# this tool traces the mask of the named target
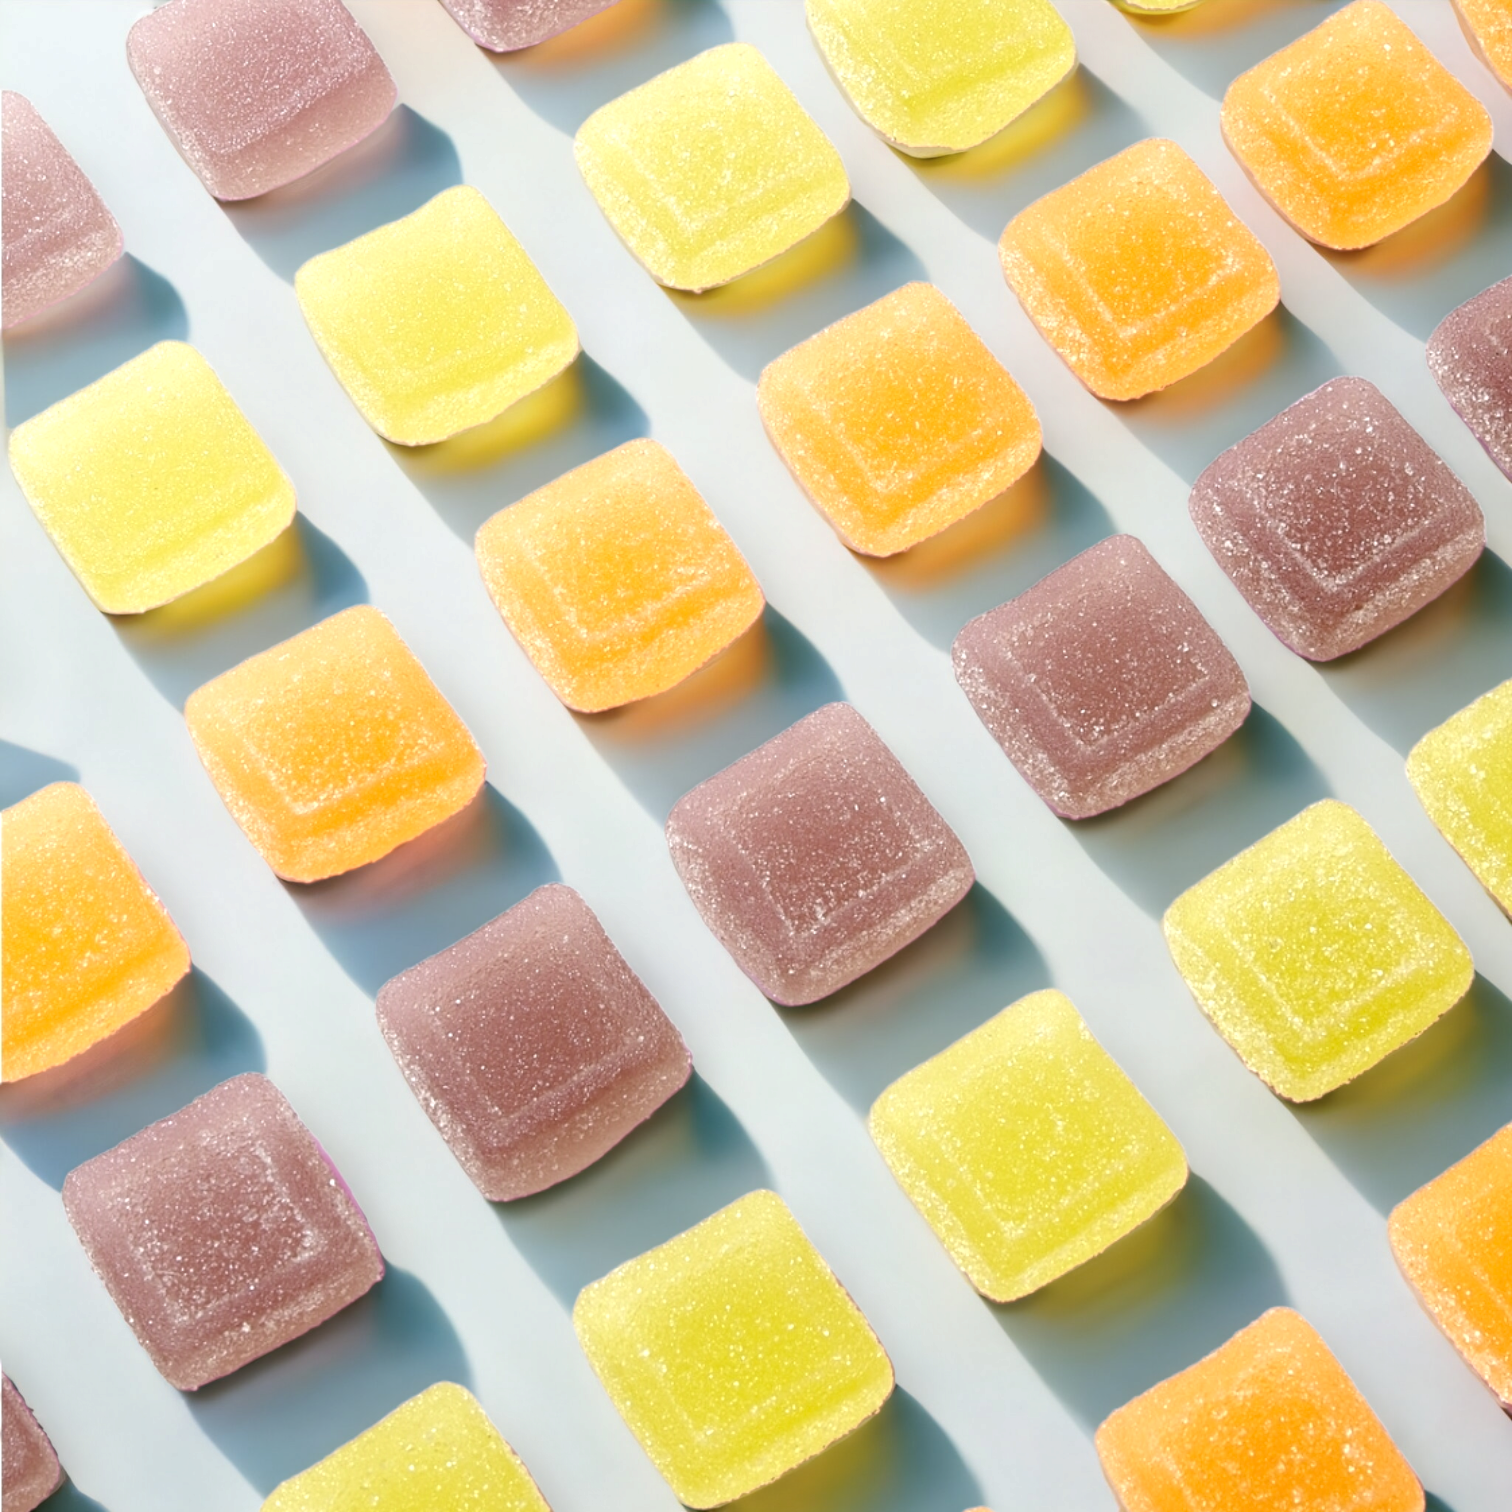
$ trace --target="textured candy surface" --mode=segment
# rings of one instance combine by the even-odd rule
[[[88,285],[116,261],[124,247],[119,226],[82,170],[27,99],[8,90],[0,93],[0,308],[0,321],[7,330]]]
[[[394,82],[377,52],[341,0],[171,0],[136,21],[127,38],[128,61],[153,110],[184,159],[216,198],[236,200],[266,193],[304,175],[371,133],[386,119],[397,98]]]
[[[56,782],[0,813],[0,891],[5,908],[0,973],[3,978],[3,1078],[11,1082],[56,1066],[98,1043],[157,1002],[190,968],[189,950],[171,919],[83,787]]]
[[[744,1495],[784,1474],[858,1426],[880,1408],[893,1389],[892,1366],[872,1330],[779,1197],[759,1190],[724,1208],[682,1235],[628,1262],[581,1292],[572,1314],[579,1341],[613,1402],[678,1497],[689,1506],[706,1509]]]
[[[864,718],[849,704],[835,703],[816,711],[685,795],[671,811],[666,835],[674,864],[697,909],[743,971],[774,1001],[788,1005],[812,1002],[853,981],[923,933],[966,894],[975,876],[960,841]]]
[[[1504,86],[1512,88],[1512,4],[1507,0],[1452,0],[1461,26],[1477,53]]]
[[[191,694],[183,711],[197,751],[226,806],[274,871],[292,881],[311,882],[374,861],[465,807],[483,785],[484,759],[471,735],[384,615],[369,606],[355,606],[236,666]]]
[[[1107,1248],[1167,1203],[1185,1183],[1188,1169],[1180,1143],[1090,1032],[1068,998],[1048,989],[1023,999],[894,1083],[877,1099],[868,1118],[871,1134],[900,1184],[976,1288],[994,1301],[1010,1301],[1037,1289]]]
[[[578,130],[575,149],[578,167],[605,216],[633,254],[664,286],[695,291],[723,284],[785,251],[843,209],[849,198],[849,184],[838,153],[756,48],[731,42],[699,54],[600,108]]]
[[[1433,1320],[1508,1409],[1512,1411],[1512,1128],[1510,1124],[1451,1168],[1400,1203],[1389,1217],[1388,1233],[1396,1260]]]
[[[1097,1431],[1095,1442],[1103,1468],[1125,1512],[1280,1512],[1284,1508],[1307,1508],[1309,1512],[1421,1512],[1426,1498],[1416,1476],[1361,1393],[1311,1325],[1289,1308],[1273,1308],[1210,1355],[1113,1412]]]
[[[1342,377],[1326,383],[1221,455],[1197,478],[1188,509],[1207,547],[1269,628],[1290,648],[1309,659],[1328,660],[1356,649],[1391,628],[1435,598],[1474,564],[1485,544],[1485,522],[1473,496],[1374,385],[1362,378]]]
[[[1118,535],[1098,543],[1010,602],[970,622],[953,646],[956,676],[972,705],[1024,777],[1058,814],[1082,819],[1117,806],[1179,774],[1221,744],[1246,718],[1251,704],[1246,680],[1230,653],[1187,596],[1134,536]]]
[[[1461,998],[1473,980],[1472,958],[1462,941],[1355,810],[1333,799],[1314,804],[1182,894],[1165,914],[1164,931],[1174,961],[1198,1003],[1250,1069],[1292,1102],[1312,1100],[1352,1079],[1428,1027]]]
[[[3,1512],[31,1512],[62,1484],[63,1472],[51,1443],[19,1392],[8,1377],[0,1377],[0,1483],[3,1487]]]
[[[739,636],[761,613],[765,600],[750,568],[686,475],[660,443],[644,439],[629,442],[573,470],[494,515],[477,533],[476,553],[486,585],[508,626],[555,693],[572,709],[595,712],[662,692],[679,682]]]
[[[71,1171],[63,1186],[63,1205],[93,1267],[160,1372],[176,1388],[193,1391],[310,1330],[369,1290],[383,1275],[383,1261],[363,1215],[321,1148],[279,1091],[265,1077],[251,1072],[224,1082],[186,1107]]]
[[[494,51],[511,51],[544,41],[608,8],[616,0],[443,0],[443,4],[460,26],[480,45]]]
[[[1503,473],[1512,479],[1512,277],[1488,288],[1449,314],[1432,333],[1427,344],[1427,361],[1434,378],[1448,400]]]
[[[1023,306],[1046,339],[1092,392],[1106,399],[1129,400],[1164,387],[1200,369],[1266,316],[1279,301],[1279,280],[1269,255],[1184,150],[1170,140],[1150,139],[1132,145],[1022,210],[1006,227],[998,247],[1005,276]]]
[[[444,1382],[428,1388],[319,1463],[279,1485],[263,1504],[262,1512],[480,1512],[549,1512],[548,1506],[524,1465],[499,1433],[473,1396],[460,1385]]]
[[[198,350],[181,342],[166,340],[19,426],[10,434],[9,453],[13,471],[32,508],[92,600],[107,613],[138,613],[168,602],[243,562],[290,525],[295,511],[294,486]]]
[[[807,22],[824,59],[859,114],[896,147],[921,157],[973,147],[1006,126],[1069,73],[1077,61],[1072,31],[1048,0],[995,0],[964,7],[955,0],[806,0]]]
[[[774,360],[760,376],[757,401],[768,434],[796,479],[848,546],[867,555],[886,556],[906,549],[952,524],[1008,488],[1035,462],[1041,450],[1041,425],[1029,399],[946,297],[930,283],[911,283],[832,325]]]
[[[445,190],[413,213],[309,260],[296,273],[295,288],[304,317],[330,366],[368,422],[385,438],[407,446],[435,442],[492,419],[567,367],[579,350],[576,326],[519,243],[477,189],[461,185]]]
[[[1220,117],[1225,140],[1257,186],[1298,231],[1330,248],[1349,249],[1371,245],[1449,199],[1487,156],[1493,139],[1490,115],[1382,0],[1355,0],[1308,33],[1238,77],[1225,94]]]
[[[489,1200],[508,1200],[542,1190],[581,1171],[613,1147],[686,1082],[692,1065],[681,1037],[613,944],[584,900],[570,887],[551,883],[455,945],[389,981],[377,995],[379,1025],[407,1081],[469,1175]]]

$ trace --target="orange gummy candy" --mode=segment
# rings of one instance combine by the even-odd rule
[[[1463,30],[1476,53],[1505,87],[1512,89],[1512,0],[1454,0],[1454,8]]]
[[[1203,1360],[1152,1388],[1109,1416],[1097,1431],[1095,1443],[1105,1473],[1125,1512],[1276,1512],[1284,1507],[1324,1512],[1422,1512],[1425,1502],[1422,1486],[1370,1406],[1312,1326],[1292,1309],[1275,1307]]]
[[[1387,1231],[1396,1260],[1436,1324],[1498,1396],[1508,1411],[1512,1411],[1512,1125],[1508,1125],[1462,1160],[1404,1200],[1391,1214]]]
[[[33,794],[0,814],[0,893],[4,900],[3,957],[3,1080],[12,1082],[61,1064],[106,1038],[157,1002],[190,969],[189,951],[179,931],[83,787],[60,781]]]
[[[198,753],[228,809],[276,873],[292,881],[311,882],[372,862],[466,807],[484,782],[484,760],[472,736],[383,613],[366,605],[348,609],[231,669],[192,693],[183,711]]]
[[[1492,123],[1486,110],[1382,0],[1355,0],[1308,33],[1238,77],[1226,92],[1221,111],[1222,131],[1232,151],[1266,197],[1304,235],[1326,247],[1353,250],[1373,244],[1451,198],[1486,157],[1492,145]]]
[[[1022,210],[1006,227],[998,249],[1007,280],[1040,332],[1091,391],[1104,399],[1130,400],[1167,386],[1202,367],[1265,317],[1280,300],[1279,279],[1269,255],[1186,152],[1168,139],[1147,139],[1131,146]]]
[[[1029,399],[943,293],[928,283],[911,283],[832,325],[774,360],[761,375],[757,399],[769,436],[799,483],[849,547],[867,555],[890,556],[934,535],[996,496],[1026,472],[1041,452],[1041,425]]]
[[[597,712],[660,693],[675,685],[736,639],[761,614],[765,599],[750,568],[699,493],[665,448],[652,440],[631,441],[567,473],[493,516],[476,534],[476,554],[486,586],[510,629],[547,683],[569,708]]]

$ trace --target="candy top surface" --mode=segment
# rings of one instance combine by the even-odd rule
[[[1431,334],[1427,344],[1427,363],[1441,390],[1500,469],[1512,478],[1512,277],[1486,289],[1450,313]]]
[[[62,1484],[63,1472],[52,1445],[18,1390],[7,1376],[0,1378],[0,1481],[3,1485],[3,1512],[31,1512]]]
[[[1512,4],[1507,0],[1454,0],[1454,6],[1462,27],[1477,53],[1505,87],[1512,88]]]
[[[616,0],[443,0],[447,10],[476,43],[493,51],[511,51],[540,43],[608,8]]]

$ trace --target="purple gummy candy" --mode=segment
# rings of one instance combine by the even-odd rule
[[[1429,369],[1450,403],[1502,472],[1512,479],[1512,277],[1494,285],[1452,311],[1436,328],[1426,344]]]
[[[446,9],[475,42],[491,51],[512,51],[542,42],[574,26],[609,7],[616,0],[443,0]]]
[[[0,1500],[0,1512],[31,1512],[62,1484],[63,1472],[52,1445],[21,1395],[8,1377],[0,1376],[0,1483],[4,1486]]]

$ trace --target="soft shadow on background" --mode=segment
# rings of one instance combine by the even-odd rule
[[[79,770],[71,764],[11,742],[0,740],[0,809],[9,807],[43,787],[59,781],[78,782]]]

